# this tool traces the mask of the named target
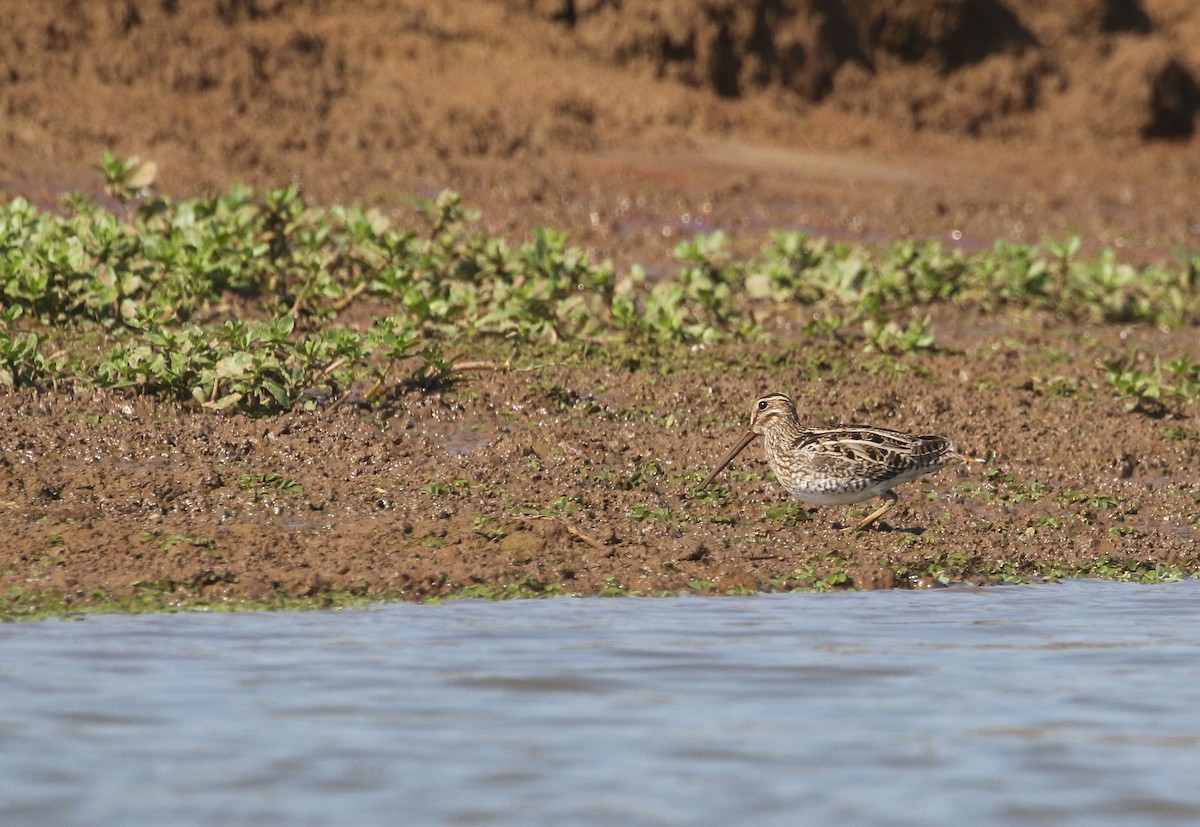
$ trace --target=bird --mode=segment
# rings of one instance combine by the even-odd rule
[[[935,435],[915,435],[895,430],[865,425],[849,425],[826,428],[806,428],[801,426],[795,402],[785,393],[771,392],[758,398],[752,407],[749,430],[702,483],[701,489],[707,488],[733,459],[758,436],[764,436],[766,460],[780,484],[793,496],[805,503],[815,505],[846,505],[878,497],[884,500],[883,505],[856,524],[842,529],[848,533],[866,529],[896,507],[898,497],[893,488],[954,464],[985,461],[957,451],[947,437]]]

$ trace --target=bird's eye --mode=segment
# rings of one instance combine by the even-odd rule
[[[764,400],[760,400],[757,407],[759,411],[764,411],[768,408],[768,403]]]

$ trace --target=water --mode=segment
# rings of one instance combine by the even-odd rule
[[[110,616],[0,626],[0,825],[413,825],[1190,824],[1200,819],[1200,582],[1150,587],[1078,581],[1057,586],[725,598],[570,600],[389,606],[337,613]]]

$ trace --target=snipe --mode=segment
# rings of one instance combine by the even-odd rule
[[[895,507],[898,497],[891,489],[958,462],[982,460],[957,452],[948,438],[934,435],[914,435],[883,428],[855,425],[830,428],[801,428],[794,400],[782,393],[770,393],[757,399],[752,410],[749,431],[728,453],[701,487],[707,487],[742,450],[760,434],[764,437],[766,458],[777,479],[788,492],[803,502],[815,505],[839,505],[856,503],[878,496],[885,500],[883,505],[860,522],[843,530],[856,531],[867,528]]]

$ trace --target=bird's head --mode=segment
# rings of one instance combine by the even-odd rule
[[[783,423],[795,421],[797,417],[796,407],[792,399],[784,393],[772,392],[758,398],[752,408],[750,422],[750,430],[757,434],[763,434],[773,427]]]

